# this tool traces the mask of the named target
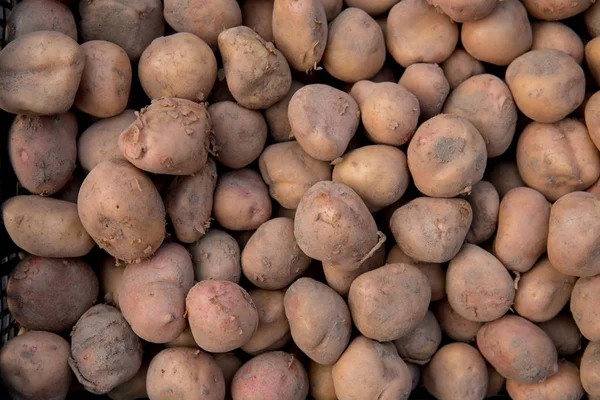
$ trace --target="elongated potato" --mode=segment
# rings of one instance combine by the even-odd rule
[[[542,383],[528,384],[521,383],[509,379],[506,383],[506,387],[511,399],[518,400],[528,400],[538,398],[542,396],[550,400],[569,399],[580,399],[585,395],[580,379],[579,370],[575,364],[565,360],[560,360],[558,366],[558,372]]]
[[[436,64],[430,63],[417,63],[409,66],[404,72],[398,83],[406,88],[417,97],[419,102],[421,119],[426,120],[440,113],[448,95],[450,90],[448,82],[441,67]]]
[[[485,69],[482,63],[473,57],[463,49],[459,49],[457,48],[441,65],[449,84],[451,91],[469,78],[476,75],[485,73]]]
[[[484,242],[492,237],[497,228],[500,202],[498,192],[490,182],[485,181],[481,181],[474,185],[471,192],[466,198],[471,206],[473,213],[473,220],[469,231],[466,237],[466,241],[470,243],[477,244]]]
[[[271,106],[264,111],[264,116],[269,128],[269,133],[275,142],[283,142],[291,140],[291,128],[288,116],[288,108],[292,97],[300,88],[304,86],[302,83],[294,80],[291,84],[290,89],[285,97]]]
[[[427,311],[424,317],[418,325],[408,334],[398,339],[394,340],[394,344],[403,360],[419,364],[424,364],[430,361],[431,357],[435,354],[441,342],[442,336],[442,331],[434,315],[431,311]]]
[[[281,290],[276,291],[260,289],[253,289],[249,294],[257,309],[259,317],[258,327],[251,339],[242,346],[242,350],[249,354],[254,355],[260,354],[268,351],[279,350],[289,342],[291,338],[290,331],[290,326],[285,313],[284,302],[285,291]]]
[[[483,323],[466,319],[459,315],[451,306],[447,298],[444,298],[437,303],[434,310],[436,318],[443,332],[449,337],[454,340],[464,342],[471,342],[475,340],[476,335]]]
[[[552,340],[556,347],[558,356],[561,357],[571,356],[578,352],[581,348],[582,336],[573,318],[570,314],[560,314],[555,317],[547,321],[537,324]]]
[[[274,4],[274,0],[249,0],[244,2],[240,5],[242,14],[243,25],[248,26],[256,32],[267,41],[274,41],[272,25]]]
[[[590,341],[600,341],[600,313],[598,309],[595,305],[599,299],[600,275],[589,277],[583,277],[577,280],[572,291],[570,301],[570,309],[574,320],[582,335]]]
[[[241,276],[240,255],[240,248],[237,242],[232,236],[225,232],[217,229],[210,229],[206,234],[188,248],[192,256],[195,280],[199,281],[212,279],[221,280],[228,280],[238,284]]]
[[[28,0],[30,1],[17,3],[12,9],[6,21],[6,41],[10,42],[29,33],[37,31],[56,31],[67,35],[77,42],[77,28],[73,14],[66,5],[54,0]]]

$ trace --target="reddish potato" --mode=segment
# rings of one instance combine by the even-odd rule
[[[517,187],[526,186],[521,177],[516,163],[512,162],[501,162],[488,169],[488,179],[494,186],[498,192],[500,199],[501,199],[511,190]]]
[[[217,229],[212,229],[206,234],[188,248],[192,256],[195,279],[198,281],[207,280],[226,280],[238,283],[241,277],[240,248],[237,242],[232,236],[225,232]]]
[[[577,63],[581,64],[584,57],[584,47],[581,39],[573,30],[563,23],[557,22],[535,22],[532,24],[533,40],[531,50],[546,49],[554,49],[559,50],[573,57]]]
[[[579,370],[576,365],[565,360],[560,360],[558,372],[542,383],[526,384],[509,379],[506,383],[506,387],[511,399],[518,400],[528,400],[542,397],[549,400],[557,400],[568,399],[576,400],[581,399],[584,395],[584,391],[580,379]]]
[[[581,348],[582,336],[572,316],[568,314],[560,314],[550,320],[537,324],[551,338],[557,349],[558,356],[561,357],[571,356],[578,352]]]
[[[430,4],[440,8],[440,9],[454,21],[459,22],[466,22],[479,20],[491,14],[495,8],[498,2],[497,0],[479,0],[475,1],[455,0],[430,0]]]
[[[600,397],[600,377],[598,374],[598,370],[600,367],[600,344],[591,342],[586,347],[586,348],[581,359],[580,370],[580,379],[585,392],[592,398]]]
[[[304,86],[303,84],[297,81],[292,81],[290,89],[285,97],[268,108],[264,111],[264,115],[269,128],[269,133],[275,142],[282,142],[291,140],[291,127],[289,122],[288,113],[289,104],[293,96],[298,90]]]
[[[524,0],[523,2],[529,14],[536,19],[552,21],[566,19],[574,16],[588,9],[594,2],[591,0],[578,0],[571,2],[566,2],[559,0]]]
[[[236,372],[240,369],[243,364],[239,357],[233,352],[229,352],[225,353],[219,353],[212,355],[215,361],[222,371],[224,377],[227,396],[230,396],[229,392],[230,392],[231,383]]]
[[[254,355],[260,354],[267,351],[278,350],[288,343],[291,337],[290,332],[290,325],[286,316],[284,306],[284,297],[285,293],[283,290],[277,291],[273,291],[261,289],[253,289],[249,294],[257,309],[259,317],[258,327],[251,339],[242,346],[242,350],[249,354]]]
[[[441,67],[436,64],[426,63],[417,63],[409,66],[404,72],[398,83],[406,88],[417,97],[419,101],[420,111],[422,120],[426,120],[440,113],[448,95],[450,90],[449,84]]]
[[[310,385],[310,395],[316,400],[337,400],[333,381],[332,373],[333,365],[325,365],[319,364],[311,360],[308,373]]]
[[[249,27],[258,33],[261,37],[267,41],[274,41],[272,26],[274,4],[274,0],[247,0],[241,4],[241,8],[243,24],[244,25]]]
[[[56,31],[67,35],[77,42],[77,28],[74,17],[72,13],[67,6],[58,1],[52,0],[27,0],[29,1],[17,3],[12,9],[6,20],[6,42],[10,42],[17,38],[36,31]]]
[[[460,316],[451,306],[446,297],[438,302],[435,308],[435,315],[443,332],[452,339],[457,341],[468,342],[474,341],[478,331],[483,324],[482,322],[471,321]]]
[[[428,363],[433,355],[437,351],[442,339],[442,333],[439,325],[434,315],[431,311],[427,311],[424,318],[421,321],[411,332],[397,340],[394,340],[394,344],[403,360],[422,365]]]
[[[570,309],[574,320],[582,335],[590,341],[600,341],[600,312],[595,305],[600,297],[600,274],[592,277],[583,277],[577,280],[572,291],[570,301]]]
[[[459,49],[457,48],[441,65],[449,84],[451,90],[452,90],[471,77],[476,75],[485,73],[485,69],[482,63],[473,57],[463,49]]]
[[[484,242],[492,237],[496,230],[498,222],[500,199],[497,191],[491,183],[486,181],[481,181],[474,185],[472,191],[466,198],[471,206],[473,213],[473,220],[469,231],[466,237],[466,241],[470,243],[477,244]]]

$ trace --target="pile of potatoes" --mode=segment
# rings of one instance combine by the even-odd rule
[[[63,399],[86,391],[116,400],[150,399],[259,400],[403,400],[407,399],[476,400],[499,395],[518,400],[555,400],[600,399],[600,4],[587,0],[23,0],[9,13],[0,58],[0,109],[14,115],[1,146],[19,183],[19,195],[6,199],[0,209],[5,230],[22,252],[6,286],[6,302],[20,332],[0,348],[0,378],[11,398],[28,400]]]

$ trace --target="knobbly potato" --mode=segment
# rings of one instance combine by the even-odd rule
[[[8,151],[12,167],[21,185],[31,193],[46,196],[53,194],[61,190],[67,183],[71,177],[76,166],[77,150],[76,138],[78,131],[78,125],[75,117],[71,112],[51,117],[29,117],[25,115],[18,115],[14,120],[8,133]]]
[[[441,63],[447,59],[453,52],[458,41],[458,27],[446,14],[438,12],[435,7],[431,5],[425,0],[405,0],[398,3],[390,10],[387,21],[386,41],[387,49],[393,57],[401,66],[406,67],[417,62]]]
[[[577,280],[572,291],[570,301],[570,309],[574,320],[582,335],[590,341],[600,341],[600,327],[599,318],[600,312],[595,305],[599,299],[600,275],[590,277],[583,277]]]
[[[243,25],[248,26],[260,35],[261,37],[267,41],[274,41],[272,25],[274,2],[273,0],[249,0],[242,3],[241,6]]]
[[[266,109],[284,98],[291,88],[291,73],[290,68],[284,56],[271,42],[267,42],[255,32],[248,27],[240,26],[235,28],[228,29],[220,33],[218,37],[219,48],[222,58],[228,88],[235,99],[241,106],[251,109]]]
[[[433,0],[429,3],[440,9],[454,21],[461,23],[464,22],[475,21],[484,18],[493,12],[498,2],[497,0],[479,0],[475,1],[455,0]]]
[[[401,250],[410,257],[419,262],[443,263],[452,259],[459,251],[469,230],[472,220],[472,210],[468,202],[462,199],[444,199],[420,197],[397,209],[390,219],[390,227],[394,237]]]
[[[77,42],[77,28],[74,17],[68,7],[58,1],[52,0],[27,0],[29,1],[17,3],[12,9],[6,21],[6,41],[10,42],[29,33],[37,31],[56,31],[67,35]]]
[[[451,306],[446,297],[438,302],[434,310],[436,318],[443,332],[449,337],[454,340],[464,342],[470,342],[475,340],[476,335],[483,323],[466,319],[459,315]]]
[[[251,339],[242,346],[242,350],[248,354],[255,355],[270,351],[281,349],[291,339],[290,330],[290,326],[285,313],[284,304],[284,296],[285,292],[281,290],[276,291],[260,289],[253,289],[249,294],[257,309],[259,317],[258,327]]]
[[[470,194],[466,198],[472,208],[473,214],[473,220],[469,231],[466,237],[466,241],[470,243],[477,244],[484,242],[492,237],[497,228],[500,202],[499,196],[497,191],[491,183],[486,181],[481,181],[474,185]]]
[[[100,286],[100,291],[101,297],[105,302],[103,303],[119,308],[119,294],[118,289],[126,266],[119,262],[114,258],[110,256],[106,256],[100,263],[98,275]]]
[[[192,256],[195,280],[199,281],[212,279],[221,280],[228,280],[238,284],[241,276],[240,247],[234,238],[226,232],[216,229],[210,229],[206,234],[188,248]]]
[[[70,355],[69,343],[61,337],[53,333],[40,331],[29,331],[12,339],[3,345],[0,355],[0,374],[4,387],[12,398],[25,400],[44,399],[66,399],[72,380],[72,373],[68,365],[68,359]]]
[[[523,2],[528,12],[533,18],[551,21],[567,19],[576,15],[588,9],[594,2],[590,0],[578,0],[571,2],[559,0],[524,0]]]
[[[394,340],[394,344],[403,360],[419,364],[424,364],[428,362],[437,350],[441,342],[442,336],[441,329],[434,315],[431,311],[427,311],[424,318],[421,321],[411,332],[397,340]]]
[[[486,143],[474,125],[466,119],[452,114],[441,114],[428,120],[418,128],[409,144],[407,152],[408,166],[415,184],[419,191],[427,196],[442,197],[454,197],[462,193],[469,193],[474,185],[483,178],[487,162]]]
[[[513,315],[507,315],[497,320],[484,324],[477,334],[477,345],[482,354],[491,365],[501,374],[508,379],[523,383],[538,383],[543,382],[558,371],[557,356],[556,350],[552,341],[540,328],[523,318]]]
[[[572,316],[568,314],[560,314],[555,317],[547,321],[537,324],[551,339],[555,345],[559,357],[571,356],[578,352],[581,348],[582,336]]]
[[[457,48],[441,65],[449,84],[451,90],[459,86],[463,82],[469,78],[476,75],[485,73],[485,69],[482,63],[473,57],[463,49],[459,49]]]
[[[559,50],[573,57],[577,63],[581,64],[584,57],[584,47],[581,39],[573,30],[563,23],[557,22],[532,22],[533,42],[530,50],[547,49],[554,49]]]
[[[117,259],[131,261],[150,257],[163,242],[165,235],[165,211],[162,199],[156,188],[148,176],[124,160],[109,159],[100,163],[88,174],[81,187],[77,205],[79,217],[84,228],[99,246]]]
[[[84,52],[75,40],[59,32],[49,31],[36,31],[14,40],[4,47],[0,53],[0,85],[3,89],[0,93],[0,108],[14,114],[24,114],[32,116],[65,114],[73,104],[82,75],[85,63]]]
[[[600,378],[597,371],[600,366],[600,344],[591,342],[586,347],[586,348],[581,359],[580,370],[580,379],[583,387],[586,393],[593,398],[594,397],[600,396]]]
[[[308,372],[310,387],[310,395],[316,400],[337,400],[337,398],[333,382],[332,373],[333,365],[325,365],[319,364],[311,360]]]
[[[518,400],[526,400],[538,398],[541,396],[551,400],[566,399],[582,399],[584,392],[580,379],[579,370],[575,364],[565,360],[560,360],[558,365],[559,367],[558,372],[543,382],[534,384],[524,384],[510,379],[506,381],[506,387],[511,399]]]
[[[535,121],[543,123],[554,123],[561,120],[580,106],[584,100],[585,92],[585,77],[582,69],[572,57],[558,50],[552,49],[542,49],[529,51],[511,62],[506,71],[506,81],[511,91],[519,110],[528,117]],[[570,82],[566,87],[563,82]]]
[[[427,120],[440,113],[448,95],[450,90],[449,84],[441,67],[436,64],[428,63],[417,63],[409,66],[404,72],[398,83],[403,86],[416,96],[419,102],[420,109],[420,113],[422,120]]]
[[[191,175],[200,171],[207,161],[211,137],[211,121],[209,113],[205,104],[199,104],[185,99],[163,98],[142,109],[137,115],[137,120],[120,134],[119,147],[125,158],[140,169],[158,174],[179,175]],[[169,136],[163,133],[170,132]]]
[[[145,93],[151,99],[159,99],[165,97],[181,98],[193,101],[202,101],[206,100],[214,85],[217,77],[217,62],[214,54],[210,47],[204,41],[194,34],[183,32],[154,39],[142,54],[138,66],[138,77]]]
[[[508,87],[501,79],[489,74],[480,74],[467,79],[455,89],[451,93],[444,105],[443,112],[457,115],[471,122],[477,129],[485,141],[488,157],[497,157],[506,152],[512,141],[515,133],[517,121],[517,109],[510,91]]]
[[[501,162],[491,167],[488,171],[488,179],[494,186],[498,192],[500,199],[501,199],[511,190],[517,187],[526,186],[521,177],[519,171],[517,164],[514,162],[506,162]]]
[[[350,340],[352,325],[352,320],[348,306],[342,297],[332,289],[326,285],[310,278],[299,278],[285,291],[284,302],[285,314],[289,323],[291,335],[296,345],[312,360],[321,364],[330,365],[336,363],[346,348]],[[322,307],[325,303],[328,307]]]
[[[298,90],[304,86],[303,84],[297,81],[292,81],[290,89],[285,97],[265,110],[264,115],[269,128],[269,133],[275,142],[283,142],[291,140],[291,128],[288,117],[288,108],[291,98]]]
[[[326,40],[327,46],[323,55],[323,65],[327,72],[339,80],[351,83],[371,78],[383,67],[386,55],[386,50],[383,32],[375,20],[364,11],[358,8],[348,8],[343,11],[331,22]]]

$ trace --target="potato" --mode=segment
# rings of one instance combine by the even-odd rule
[[[435,197],[454,197],[463,193],[469,193],[474,185],[483,178],[487,162],[486,144],[480,133],[472,123],[465,119],[453,114],[441,114],[428,120],[419,127],[408,146],[407,154],[408,166],[417,189],[425,195]]]
[[[345,0],[344,3],[349,7],[355,7],[363,10],[370,15],[374,16],[382,14],[386,12],[399,1],[397,0]]]
[[[479,0],[475,1],[455,0],[433,0],[429,3],[440,9],[453,20],[460,23],[479,20],[486,17],[493,12],[498,2],[495,0]]]
[[[237,231],[242,230],[252,230],[257,228],[270,218],[272,210],[271,202],[268,193],[268,189],[258,173],[250,169],[242,169],[234,171],[229,171],[219,176],[214,194],[213,213],[217,222],[224,228]]]
[[[84,178],[80,172],[76,170],[75,172],[67,182],[67,184],[58,192],[53,197],[60,200],[67,201],[73,203],[77,203],[77,199],[80,188],[83,182]]]
[[[458,253],[463,243],[472,221],[472,211],[468,201],[461,199],[444,199],[420,197],[397,209],[390,219],[390,227],[394,237],[401,250],[410,257],[419,262],[442,263],[449,261]]]
[[[473,76],[485,73],[485,69],[482,63],[473,57],[463,49],[459,49],[457,48],[441,65],[451,90],[459,86],[464,81]]]
[[[6,342],[0,352],[0,375],[4,386],[11,398],[27,400],[63,399],[67,397],[72,379],[72,373],[67,362],[70,355],[69,343],[61,337],[53,333],[40,331],[29,331]]]
[[[349,187],[341,183],[329,181],[325,181],[314,184],[305,194],[297,208],[294,224],[294,233],[299,247],[306,255],[314,259],[325,262],[341,270],[351,271],[359,268],[362,263],[373,255],[376,250],[385,242],[385,236],[377,230],[377,226],[367,207],[357,194]]]
[[[587,339],[591,341],[600,341],[600,335],[599,312],[595,305],[598,299],[600,291],[600,275],[579,278],[573,288],[570,300],[570,309],[574,320],[582,335]]]
[[[125,159],[118,146],[120,134],[125,130],[137,119],[135,110],[125,110],[120,114],[111,118],[101,119],[91,125],[81,134],[77,140],[77,156],[80,163],[85,172],[91,171],[96,165],[105,160],[110,158],[121,159]]]
[[[573,58],[559,50],[549,49],[543,49],[529,51],[511,62],[506,72],[506,81],[511,91],[519,110],[528,117],[535,121],[543,123],[554,123],[561,120],[576,109],[582,104],[585,93],[585,79],[583,71],[579,65]],[[568,86],[564,86],[564,82],[569,82]],[[529,94],[535,92],[535,96]]]
[[[150,360],[144,360],[142,365],[134,377],[130,379],[130,380],[119,385],[113,389],[108,393],[108,397],[113,400],[123,400],[144,399],[148,397],[146,386],[147,374]],[[147,358],[147,353],[145,353],[143,358]]]
[[[457,115],[471,122],[478,129],[486,144],[487,154],[489,158],[499,156],[507,151],[514,137],[517,121],[517,109],[508,86],[501,79],[489,74],[480,74],[467,79],[452,92],[444,105],[443,112]]]
[[[584,56],[584,47],[581,39],[571,28],[564,24],[559,22],[534,22],[532,24],[533,42],[530,50],[549,49],[555,49],[563,52],[573,57],[577,63],[581,64]]]
[[[124,160],[109,159],[100,163],[88,174],[81,187],[77,205],[79,217],[84,228],[99,246],[117,259],[131,261],[150,257],[158,248],[165,238],[165,212],[163,203],[159,193],[148,176]]]
[[[410,333],[394,341],[396,347],[400,356],[404,360],[419,364],[427,364],[437,350],[442,338],[442,333],[439,325],[434,315],[431,311],[427,311],[424,318],[420,322]]]
[[[580,372],[580,380],[585,391],[591,398],[600,396],[600,381],[598,373],[598,368],[600,368],[600,343],[588,343],[581,359]]]
[[[273,351],[256,356],[242,366],[236,373],[233,379],[231,387],[232,398],[237,400],[270,399],[304,400],[308,396],[309,384],[307,374],[302,364],[293,354],[280,351]]]
[[[118,289],[125,269],[125,265],[123,265],[111,256],[107,256],[101,261],[98,274],[100,289],[101,300],[102,298],[106,304],[119,308],[119,294]]]
[[[589,67],[589,71],[596,81],[597,84],[600,80],[600,40],[596,40],[596,38],[594,38],[585,45],[585,58],[587,62],[587,66]]]
[[[0,109],[15,114],[24,114],[32,116],[65,114],[73,104],[82,75],[85,63],[84,51],[73,39],[59,32],[47,31],[36,31],[14,40],[4,47],[0,53],[0,85],[3,89],[0,93]]]
[[[507,0],[499,2],[490,15],[484,18],[476,21],[465,22],[461,28],[461,41],[466,51],[477,60],[501,66],[507,66],[518,57],[529,50],[532,44],[532,30],[525,7],[519,0]]]
[[[567,19],[581,13],[590,7],[594,2],[590,0],[579,0],[572,2],[565,2],[561,0],[524,0],[523,2],[528,12],[533,18],[551,21]]]
[[[515,162],[505,161],[492,166],[488,171],[488,179],[494,186],[498,192],[500,199],[501,199],[511,190],[518,187],[526,186],[521,177],[519,171],[517,164]]]
[[[600,92],[596,92],[595,94],[590,97],[586,104],[584,113],[585,123],[588,130],[589,135],[596,148],[600,148],[600,96]]]
[[[79,11],[81,19],[78,23],[82,41],[99,40],[105,40],[119,45],[127,54],[132,61],[137,61],[146,47],[156,38],[162,36],[165,32],[165,25],[163,17],[163,6],[161,1],[157,0],[96,0],[89,2],[79,2]]]
[[[310,363],[308,373],[310,385],[310,395],[316,400],[338,400],[334,389],[332,374],[333,365],[325,365],[319,364],[311,360]]]
[[[58,1],[52,0],[27,0],[29,1],[17,3],[12,9],[6,20],[6,41],[10,42],[29,33],[37,31],[56,31],[67,35],[77,42],[77,28],[74,17],[68,7]]]
[[[504,389],[506,379],[496,371],[494,367],[487,363],[488,375],[488,387],[485,398],[496,396]]]
[[[494,186],[489,182],[485,181],[481,181],[474,185],[470,194],[465,197],[472,209],[473,215],[473,220],[469,231],[466,237],[467,242],[475,244],[479,244],[484,242],[492,237],[496,230],[498,222],[499,208],[500,202],[498,193]]]
[[[449,337],[454,340],[464,342],[470,342],[475,340],[476,335],[483,323],[466,319],[459,315],[451,306],[447,298],[445,298],[436,303],[434,311],[436,318],[443,332]]]
[[[273,0],[247,0],[241,4],[241,8],[243,25],[247,26],[257,32],[261,37],[267,41],[274,41],[272,25],[274,2]]]
[[[374,19],[364,11],[358,8],[348,8],[343,11],[331,22],[326,42],[327,46],[323,55],[323,65],[327,72],[339,80],[351,83],[371,78],[383,67],[386,56],[385,38],[381,29]]]
[[[596,37],[600,35],[600,7],[594,4],[583,13],[585,25],[589,34],[592,38]]]
[[[547,321],[537,324],[551,339],[555,345],[559,357],[571,356],[578,352],[581,348],[581,342],[582,336],[572,316],[568,314],[560,314],[555,317]]]
[[[252,338],[242,346],[242,350],[249,354],[254,355],[260,354],[269,351],[281,349],[290,339],[290,326],[284,310],[284,296],[285,292],[281,290],[276,291],[260,289],[255,289],[248,292],[257,309],[259,318],[258,328]]]
[[[209,113],[205,104],[200,104],[184,99],[164,98],[153,102],[138,113],[136,121],[120,134],[119,141],[119,148],[127,160],[142,170],[158,174],[179,175],[191,175],[200,171],[207,161],[211,139],[211,121]],[[169,136],[163,133],[170,132]]]
[[[493,321],[501,317],[510,309],[515,298],[515,287],[511,276],[498,259],[478,246],[471,244],[465,244],[457,255],[450,261],[446,276],[446,289],[449,303],[453,309],[464,318],[479,322]]]
[[[482,354],[491,365],[502,375],[508,379],[523,383],[538,383],[543,382],[558,371],[557,356],[556,350],[550,338],[537,326],[525,319],[514,315],[507,315],[497,320],[484,324],[477,334],[477,345]]]
[[[579,370],[575,364],[565,360],[560,360],[558,372],[545,381],[540,383],[528,384],[521,383],[509,379],[506,383],[506,387],[511,399],[518,400],[528,400],[542,397],[550,400],[569,399],[575,400],[580,399],[584,396],[584,391],[579,376]]]
[[[238,284],[241,276],[240,251],[239,246],[235,239],[226,232],[216,229],[211,229],[197,241],[191,245],[188,249],[192,256],[194,274],[196,281],[209,280],[228,280]]]
[[[164,344],[164,347],[168,348],[179,347],[185,347],[200,348],[194,339],[190,326],[186,322],[186,326],[182,333],[173,340]]]
[[[337,17],[340,13],[342,9],[344,4],[343,0],[321,0],[322,4],[323,3],[328,23],[329,22],[330,22]]]
[[[292,81],[290,89],[284,98],[271,106],[264,111],[264,116],[268,125],[270,135],[275,142],[282,142],[291,140],[291,129],[288,117],[288,109],[289,103],[292,97],[298,90],[304,86],[303,84],[297,81]]]
[[[463,343],[451,343],[442,347],[434,356],[429,364],[423,370],[423,381],[425,388],[438,400],[462,399],[476,400],[485,398],[488,385],[488,375],[486,363],[477,349],[470,345]]]
[[[350,340],[352,325],[352,321],[348,307],[342,297],[332,289],[326,285],[310,278],[299,278],[285,291],[284,302],[285,314],[289,323],[291,336],[297,346],[312,360],[320,364],[330,365],[338,361]],[[328,307],[323,307],[324,303]]]
[[[219,353],[212,355],[215,361],[222,371],[224,378],[225,383],[225,387],[227,394],[229,394],[232,380],[236,372],[240,369],[243,364],[239,357],[233,352],[229,352],[225,353]]]
[[[392,399],[407,400],[412,389],[411,374],[405,362],[401,359],[392,343],[381,343],[359,335],[350,344],[337,363],[333,364],[332,375],[336,395],[341,400],[384,399]]]
[[[251,109],[266,109],[284,98],[291,88],[291,73],[290,68],[284,56],[271,42],[267,42],[255,32],[247,27],[241,26],[234,28],[228,29],[220,33],[218,43],[223,62],[227,85],[236,101],[243,107]]]
[[[458,27],[447,15],[439,12],[425,0],[405,0],[398,3],[390,10],[387,21],[386,41],[387,49],[393,57],[401,66],[406,67],[417,62],[440,63],[446,60],[453,52],[458,41]]]
[[[289,122],[292,130],[291,132],[305,152],[312,157],[322,161],[333,161],[343,154],[356,131],[360,120],[360,113],[358,105],[350,95],[332,87],[321,84],[313,84],[302,87],[295,93],[290,101],[288,111]]]
[[[185,400],[189,399],[202,398],[208,400],[219,400],[224,398],[226,389],[223,374],[212,356],[198,349],[180,347],[176,348],[166,349],[157,354],[152,360],[148,369],[147,378],[147,392],[149,398],[158,400],[172,398]]]
[[[412,363],[406,363],[411,375],[412,383],[411,388],[412,386],[412,390],[415,390],[418,386],[420,382],[421,378],[421,369],[419,365]]]
[[[187,294],[186,302],[187,316],[194,338],[199,347],[209,352],[227,352],[239,348],[248,342],[257,330],[259,319],[257,309],[248,293],[237,284],[229,281],[212,280],[198,282]]]
[[[76,138],[78,131],[78,125],[75,117],[71,112],[51,117],[31,117],[24,115],[18,115],[13,121],[8,134],[8,149],[11,165],[21,185],[31,193],[46,196],[53,194],[61,190],[67,183],[71,177],[76,166],[77,150]]]
[[[83,385],[86,390],[95,394],[104,394],[134,377],[142,363],[142,342],[134,333],[119,311],[113,307],[99,304],[90,308],[83,314],[74,327],[71,334],[71,356],[68,361],[79,382]]]
[[[213,51],[204,41],[194,34],[183,32],[154,39],[144,51],[141,56],[138,66],[138,76],[144,91],[149,99],[159,99],[165,97],[181,98],[193,101],[202,101],[206,100],[214,85],[217,77],[217,62]]]
[[[404,72],[398,83],[403,86],[416,96],[419,102],[421,118],[426,120],[440,113],[448,95],[450,88],[447,80],[441,67],[436,64],[428,63],[417,63],[409,66]]]

